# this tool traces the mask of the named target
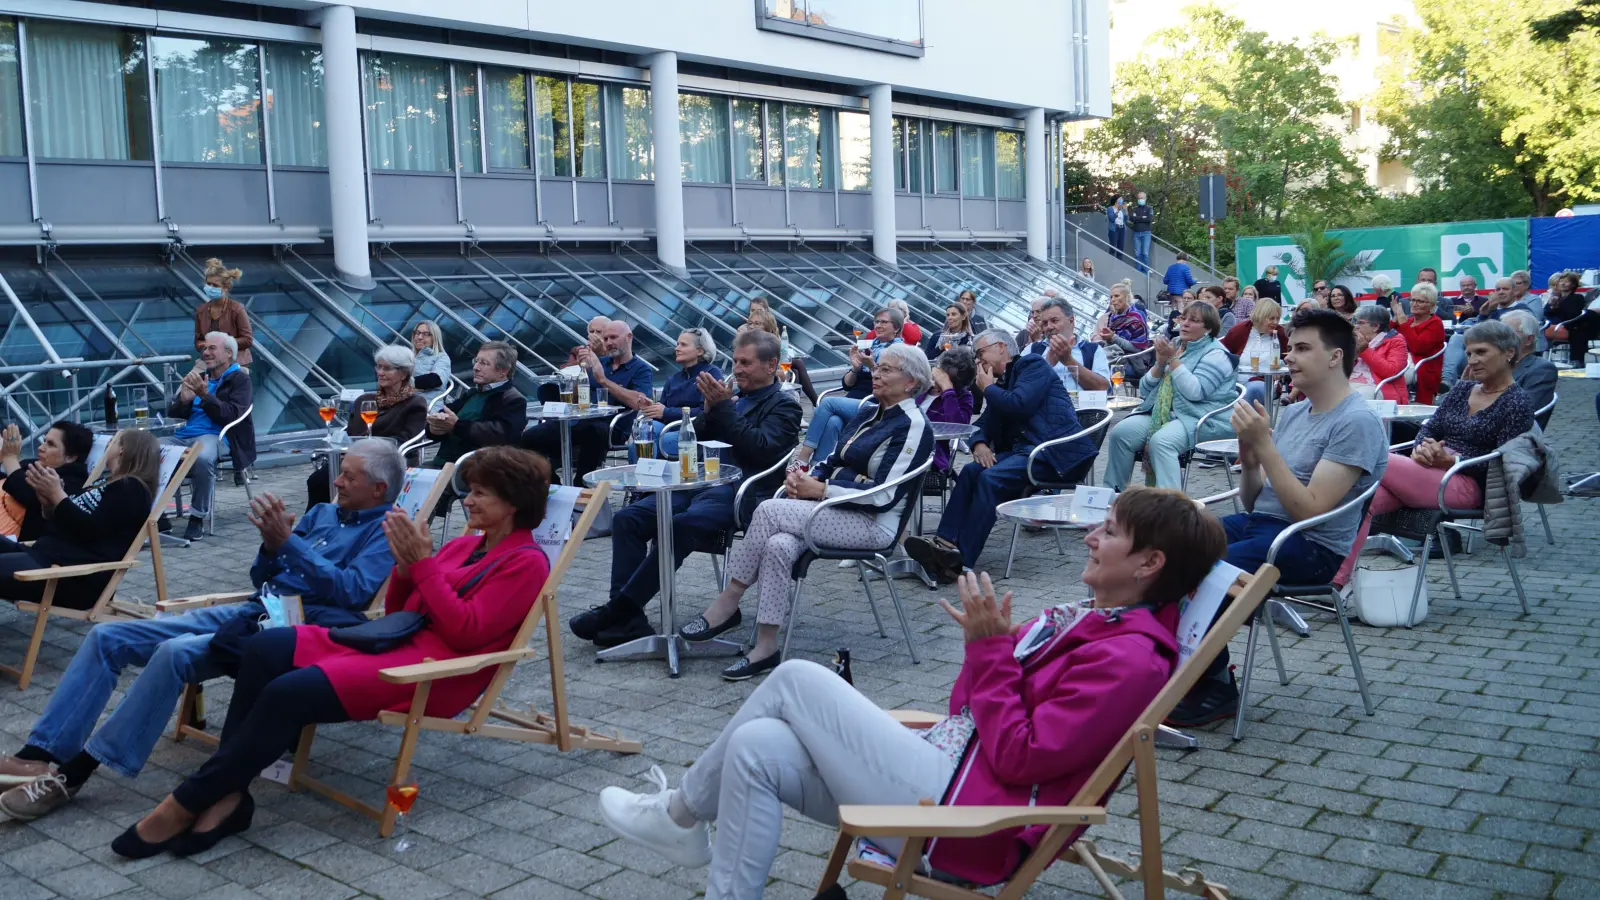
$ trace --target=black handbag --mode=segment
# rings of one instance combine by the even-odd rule
[[[381,654],[405,645],[427,625],[427,617],[420,612],[401,610],[361,624],[330,629],[327,636],[336,643],[369,654]],[[463,584],[460,590],[461,598],[466,599],[479,584],[512,554],[508,553],[493,562]],[[542,551],[536,543],[525,546]]]

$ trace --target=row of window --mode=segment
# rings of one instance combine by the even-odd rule
[[[16,22],[0,19],[0,156],[23,156],[21,69],[25,57],[36,154],[46,159],[151,160],[156,140],[163,162],[260,165],[269,144],[274,165],[326,167],[321,53],[318,47],[155,35],[111,27],[29,19],[24,54],[19,54]],[[418,57],[367,52],[362,58],[364,121],[369,166],[374,170],[436,172],[529,171],[556,177],[652,180],[655,170],[649,89]],[[820,189],[864,190],[870,188],[870,130],[867,114],[818,106],[680,92],[680,153],[684,181],[711,184],[738,182]],[[1021,199],[1023,138],[1017,132],[919,119],[895,119],[896,190]],[[152,94],[160,126],[153,142],[150,124]],[[263,109],[272,140],[262,140]]]

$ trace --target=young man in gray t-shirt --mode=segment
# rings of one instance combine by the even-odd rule
[[[1241,498],[1247,512],[1222,519],[1230,544],[1226,561],[1250,573],[1264,564],[1272,542],[1293,523],[1322,515],[1350,501],[1381,479],[1389,455],[1384,427],[1365,399],[1350,388],[1349,375],[1356,361],[1354,332],[1350,323],[1329,309],[1310,309],[1295,314],[1290,327],[1290,345],[1286,360],[1293,386],[1308,398],[1283,410],[1275,430],[1269,428],[1266,410],[1259,405],[1236,404],[1231,421],[1240,444]],[[1351,547],[1362,517],[1360,509],[1353,509],[1289,537],[1275,556],[1281,584],[1325,584],[1331,581]],[[1229,656],[1225,647],[1201,680],[1167,720],[1171,724],[1187,728],[1235,715],[1239,694],[1228,667]]]

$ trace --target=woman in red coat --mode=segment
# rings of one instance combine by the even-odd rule
[[[1390,329],[1390,312],[1376,303],[1359,306],[1352,318],[1355,333],[1357,361],[1350,377],[1350,383],[1371,396],[1381,383],[1381,398],[1403,404],[1409,403],[1409,389],[1402,374],[1409,363],[1407,346],[1404,340]]]
[[[1442,374],[1442,357],[1421,362],[1443,350],[1447,341],[1443,320],[1435,314],[1438,297],[1438,289],[1432,283],[1419,283],[1412,288],[1410,295],[1410,318],[1402,318],[1402,308],[1398,298],[1391,300],[1390,307],[1395,329],[1404,339],[1412,358],[1419,363],[1416,370],[1416,403],[1432,405],[1440,385]]]
[[[259,772],[295,745],[304,725],[371,719],[381,710],[407,709],[415,687],[386,683],[377,673],[386,668],[501,651],[509,647],[549,575],[550,563],[531,533],[544,517],[551,473],[547,459],[528,451],[502,446],[479,450],[458,469],[471,491],[463,500],[469,527],[479,532],[450,542],[435,555],[426,525],[412,522],[402,511],[392,511],[383,524],[396,565],[385,601],[386,614],[412,610],[426,616],[424,627],[401,647],[372,655],[331,641],[327,628],[308,626],[264,630],[246,644],[218,751],[152,811],[113,842],[112,851],[129,858],[145,858],[169,849],[180,856],[197,853],[249,827],[255,807],[247,786]],[[448,718],[458,714],[478,698],[495,673],[494,667],[434,683],[427,706],[428,715]]]

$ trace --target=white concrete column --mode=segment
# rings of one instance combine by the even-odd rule
[[[887,84],[877,84],[869,89],[871,206],[874,255],[891,267],[897,264],[897,233],[895,183],[896,154],[894,150],[892,108],[892,87]]]
[[[678,91],[677,58],[675,52],[665,51],[650,55],[652,123],[654,145],[655,215],[658,260],[674,272],[686,273]]]
[[[1025,122],[1025,206],[1027,229],[1026,247],[1028,255],[1036,259],[1045,260],[1048,250],[1048,186],[1047,165],[1048,137],[1045,125],[1045,112],[1043,108],[1032,108],[1026,112]]]
[[[355,13],[350,6],[331,6],[323,9],[320,23],[323,53],[326,139],[329,156],[329,184],[333,231],[335,276],[347,285],[363,290],[375,287],[369,264],[364,148],[362,142],[362,113],[359,89],[360,69],[356,38]]]

